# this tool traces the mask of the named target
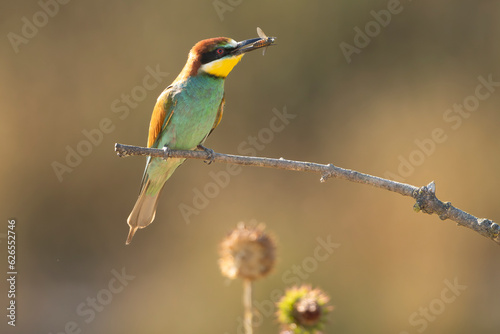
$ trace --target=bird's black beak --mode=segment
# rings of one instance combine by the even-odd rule
[[[233,55],[239,55],[245,53],[265,47],[272,46],[276,39],[275,37],[266,37],[264,38],[258,38],[250,39],[239,42],[238,43],[236,47],[231,53]]]

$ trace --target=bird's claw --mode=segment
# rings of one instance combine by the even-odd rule
[[[169,157],[171,149],[166,145],[163,148],[163,150],[165,154],[166,155],[162,158],[165,160],[167,160]]]
[[[215,158],[214,154],[214,150],[208,148],[200,144],[199,146],[198,144],[198,149],[204,150],[208,155],[208,159],[203,161],[209,165],[213,162]]]

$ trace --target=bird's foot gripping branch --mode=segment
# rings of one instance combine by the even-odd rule
[[[483,218],[478,218],[453,206],[450,202],[442,202],[436,196],[436,187],[434,181],[420,188],[412,185],[398,182],[335,166],[308,162],[288,160],[282,158],[276,159],[248,156],[232,155],[213,152],[188,150],[170,150],[166,152],[161,149],[149,148],[125,145],[116,143],[115,150],[120,157],[135,156],[147,156],[165,158],[175,158],[207,160],[213,157],[213,162],[226,163],[240,165],[272,168],[286,170],[312,173],[321,175],[321,181],[325,182],[328,178],[335,178],[344,179],[352,182],[361,183],[384,189],[414,198],[416,202],[413,208],[417,212],[421,211],[430,214],[436,214],[443,220],[448,219],[454,221],[459,225],[469,228],[500,245],[500,226],[491,220]]]

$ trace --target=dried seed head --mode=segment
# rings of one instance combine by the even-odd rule
[[[301,286],[288,289],[285,294],[277,304],[278,308],[277,314],[278,320],[282,325],[283,330],[282,333],[293,333],[297,334],[308,333],[320,333],[325,323],[325,317],[333,308],[327,305],[329,298],[324,292],[319,289],[313,289],[306,284]]]
[[[248,227],[243,223],[239,223],[236,229],[230,232],[226,238],[221,242],[219,253],[220,254],[219,265],[223,275],[232,279],[239,277],[245,279],[254,280],[266,276],[274,266],[275,262],[275,243],[272,237],[264,232],[265,225],[260,224],[255,227]]]

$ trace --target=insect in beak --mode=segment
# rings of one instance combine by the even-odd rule
[[[267,44],[269,45],[273,44],[276,38],[274,37],[268,37],[263,31],[260,27],[257,27],[257,32],[258,36],[263,40],[257,43],[263,44]],[[264,49],[263,47],[263,54],[264,56],[267,49],[267,45]]]

